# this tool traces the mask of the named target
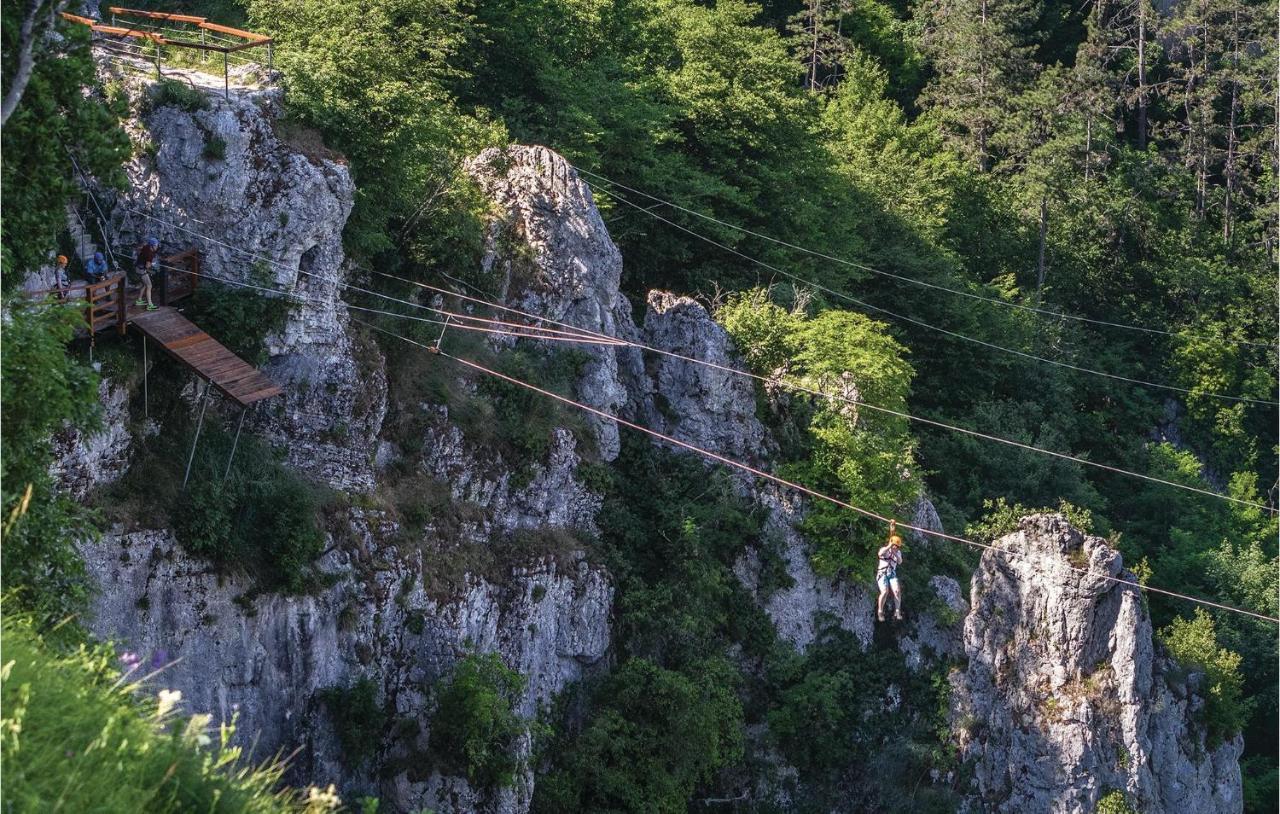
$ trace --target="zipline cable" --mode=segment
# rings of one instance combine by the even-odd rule
[[[620,340],[627,346],[757,380],[769,385],[776,385],[791,390],[868,409],[931,426],[1097,468],[1116,474],[1127,476],[1263,510],[1275,514],[1278,510],[1267,505],[1117,467],[998,436],[993,435],[863,401],[825,392],[781,379],[775,379],[748,371],[628,340]],[[563,326],[569,325],[513,308],[376,270],[374,273],[450,296],[533,319]],[[618,339],[607,334],[578,328],[593,336]]]
[[[1046,363],[1080,372],[1149,387],[1222,400],[1278,406],[1280,402],[1208,392],[1201,392],[1186,388],[1122,376],[1043,357],[992,343],[934,325],[863,301],[845,293],[808,279],[758,259],[646,209],[622,196],[613,195],[614,199],[639,210],[652,217],[749,262],[803,284],[825,292],[863,307],[915,325],[989,348],[1012,354],[1027,359]]]
[[[445,352],[366,322],[352,318],[370,328],[424,349],[482,373],[489,375],[674,445],[812,497],[876,520],[888,523],[893,518],[865,509],[754,467],[627,420],[463,358]],[[1083,568],[1078,568],[1066,562],[1054,562],[1055,566],[1078,574],[1096,577],[1141,591],[1153,592],[1200,605],[1280,624],[1279,618],[1193,596],[1151,586]],[[1034,559],[1028,555],[961,537],[895,520],[898,526],[924,534],[994,552],[1011,560],[1017,555],[1034,564]]]
[[[1198,339],[1267,348],[1276,348],[1277,344],[1180,333],[1133,324],[1098,319],[1041,308],[981,295],[880,269],[798,245],[727,222],[626,185],[589,170],[570,164],[576,171],[627,191],[701,219],[774,244],[826,260],[911,284],[1008,307],[1052,317],[1073,320],[1122,329],[1182,338]]]
[[[895,410],[866,402],[844,398],[781,381],[782,386],[830,399],[835,398],[855,406],[865,406],[871,409],[940,428],[1038,453],[1167,486],[1263,510],[1274,514],[1277,510],[1267,505],[1160,478],[1066,454]],[[568,328],[580,335],[589,335],[614,342],[624,342],[630,346],[694,363],[713,367],[766,382],[775,381],[750,372],[705,361],[582,328],[427,284],[375,270],[367,270],[372,273],[443,294]],[[122,204],[126,210],[183,231],[210,242],[274,265],[314,277],[320,276],[293,268],[259,254],[221,242],[216,239]],[[329,281],[342,288],[353,290],[411,307],[436,312],[440,309],[394,297],[348,283]]]

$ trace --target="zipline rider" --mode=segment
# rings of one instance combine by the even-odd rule
[[[876,581],[880,591],[877,603],[877,619],[881,622],[885,621],[884,608],[885,602],[891,589],[894,599],[894,620],[902,620],[902,605],[900,585],[895,571],[902,562],[902,539],[896,533],[896,520],[890,520],[889,538],[887,544],[879,549]]]

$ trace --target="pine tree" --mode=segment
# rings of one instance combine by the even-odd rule
[[[921,95],[921,105],[936,112],[952,144],[975,161],[981,171],[990,169],[994,160],[991,139],[1008,113],[1008,102],[1027,82],[1034,69],[1027,33],[1038,16],[1038,6],[1031,0],[926,0],[919,13],[925,27],[921,37],[921,49],[931,61],[935,75]]]
[[[1078,58],[1099,74],[1107,76],[1117,110],[1116,122],[1123,123],[1130,113],[1134,119],[1135,144],[1140,149],[1146,149],[1150,131],[1151,105],[1159,89],[1153,81],[1152,68],[1156,61],[1156,41],[1162,27],[1150,0],[1096,0],[1089,22],[1089,36]]]
[[[791,47],[805,68],[805,85],[810,90],[818,90],[829,80],[838,78],[842,61],[848,51],[848,43],[841,33],[842,20],[846,10],[844,0],[805,0],[804,8],[788,20],[787,29],[791,36]]]

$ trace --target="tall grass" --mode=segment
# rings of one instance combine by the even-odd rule
[[[241,764],[241,749],[230,744],[232,725],[210,731],[210,715],[181,715],[179,694],[145,689],[164,676],[143,684],[140,671],[119,664],[109,648],[82,644],[73,648],[61,646],[37,632],[30,620],[9,613],[3,621],[3,665],[0,669],[0,699],[4,708],[0,724],[0,768],[5,782],[0,797],[5,811],[160,813],[175,812],[245,812],[249,814],[299,813],[318,814],[339,810],[340,805],[332,790],[309,789],[306,793],[278,787],[285,766],[277,760],[254,767]]]

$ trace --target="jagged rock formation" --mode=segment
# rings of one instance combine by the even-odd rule
[[[619,289],[623,261],[595,206],[591,192],[563,158],[545,147],[513,146],[506,149],[489,148],[468,164],[468,170],[498,207],[498,215],[490,225],[482,268],[502,281],[502,298],[512,307],[590,331],[630,340],[637,335],[628,304]],[[620,370],[636,370],[640,356],[632,349],[617,351],[608,347],[580,346],[589,359],[582,372],[577,395],[585,404],[617,415],[629,399]],[[599,456],[604,460],[614,460],[619,450],[617,425],[595,416],[588,418],[597,435]]]
[[[1057,514],[1027,516],[1017,531],[995,542],[996,550],[985,552],[972,582],[971,611],[963,626],[967,669],[954,674],[953,718],[962,755],[974,762],[977,809],[999,812],[1092,812],[1100,798],[1114,788],[1126,792],[1140,811],[1161,814],[1241,811],[1240,738],[1210,749],[1194,716],[1202,703],[1194,677],[1181,675],[1153,642],[1151,621],[1138,592],[1106,577],[1135,578],[1122,569],[1121,556],[1101,538],[1086,536]]]
[[[443,811],[442,800],[458,790],[460,779],[436,776],[417,781],[396,775],[383,783],[345,767],[340,748],[316,693],[328,687],[348,686],[364,675],[375,680],[396,721],[419,725],[415,735],[403,741],[386,732],[381,754],[384,758],[424,751],[430,735],[431,691],[467,649],[500,653],[507,664],[530,678],[519,711],[530,717],[608,649],[612,587],[603,571],[584,562],[537,561],[513,570],[501,583],[470,577],[455,596],[433,597],[422,587],[422,556],[394,545],[397,528],[377,516],[354,511],[341,530],[348,543],[331,547],[320,566],[334,584],[314,596],[255,595],[251,578],[213,574],[206,564],[186,554],[167,530],[114,533],[83,549],[89,571],[99,588],[90,616],[94,632],[136,653],[153,669],[172,662],[155,680],[158,685],[180,690],[189,710],[210,712],[223,722],[237,716],[242,741],[256,744],[258,758],[304,745],[296,770],[310,783],[329,783],[386,797],[405,812],[428,806]],[[518,797],[470,792],[490,810],[525,810],[530,786]]]
[[[129,121],[127,130],[141,147],[126,167],[129,185],[109,213],[113,245],[136,245],[148,236],[160,238],[165,252],[199,248],[205,275],[277,290],[293,304],[283,328],[268,340],[267,375],[284,388],[284,396],[265,403],[252,414],[254,428],[285,450],[292,464],[338,489],[364,491],[373,487],[372,450],[385,412],[385,379],[381,356],[373,345],[353,337],[340,291],[345,278],[342,231],[354,201],[354,186],[346,166],[337,158],[292,146],[277,133],[280,101],[279,90],[243,91],[226,100],[218,93],[205,93],[207,108],[194,111],[162,105]],[[127,83],[138,109],[148,110],[153,84],[133,78]]]
[[[68,427],[54,434],[52,441],[55,458],[51,473],[60,489],[78,500],[83,500],[92,490],[111,483],[120,478],[127,470],[132,443],[132,434],[128,424],[128,402],[131,392],[128,382],[120,383],[104,377],[99,385],[99,401],[102,406],[100,430],[93,433],[87,433]]]
[[[557,428],[544,460],[512,461],[467,433],[443,403],[414,404],[420,437],[380,438],[386,395],[381,356],[352,335],[342,298],[341,230],[350,208],[350,181],[339,161],[301,154],[273,133],[274,96],[247,92],[194,113],[161,107],[136,126],[138,138],[156,138],[157,149],[129,167],[139,187],[116,204],[118,234],[135,239],[125,207],[152,211],[175,225],[156,227],[168,246],[185,247],[183,226],[269,258],[267,283],[305,299],[270,343],[269,371],[290,394],[254,428],[288,448],[294,464],[341,490],[374,491],[404,477],[442,495],[445,508],[411,529],[378,508],[347,508],[328,518],[329,545],[319,567],[331,580],[312,596],[257,595],[248,576],[219,574],[184,552],[167,529],[117,529],[84,549],[90,573],[101,589],[91,612],[92,630],[149,659],[178,660],[158,680],[183,692],[188,706],[226,721],[236,712],[245,741],[258,738],[259,754],[301,746],[296,779],[340,786],[346,799],[371,792],[391,811],[526,812],[535,779],[527,765],[511,790],[482,789],[429,767],[432,691],[468,647],[495,653],[529,679],[518,709],[527,718],[566,687],[609,662],[613,589],[609,574],[584,554],[577,535],[593,530],[601,503],[580,474],[583,455],[611,461],[620,451],[616,425],[601,420],[585,434]],[[1033,571],[984,557],[969,611],[958,584],[941,577],[929,581],[937,601],[914,616],[898,647],[913,670],[970,660],[956,676],[956,722],[967,724],[960,748],[977,765],[975,806],[997,810],[1083,810],[1109,784],[1127,790],[1154,810],[1225,811],[1239,794],[1238,745],[1198,758],[1187,716],[1197,700],[1151,655],[1150,624],[1134,599],[1113,584],[1088,581],[1056,592]],[[484,261],[510,305],[530,313],[686,355],[739,367],[730,337],[695,301],[655,291],[639,329],[619,288],[622,262],[586,187],[562,158],[543,147],[488,150],[468,166],[497,207]],[[767,466],[774,445],[756,413],[755,390],[746,379],[628,347],[590,347],[574,392],[578,400],[629,417],[711,451]],[[799,525],[805,501],[744,475],[737,483],[766,512],[766,540],[784,566],[790,585],[765,585],[762,551],[747,551],[733,569],[787,642],[803,651],[827,613],[868,648],[873,640],[873,588],[815,575]],[[384,774],[347,765],[318,691],[371,676],[392,715],[373,765],[397,767]],[[127,438],[77,439],[59,471],[70,488],[87,489],[100,480],[83,472],[109,470],[127,460]],[[253,258],[226,247],[206,246],[207,270],[237,280],[253,280]],[[542,550],[503,549],[504,541],[533,531],[558,541]],[[1032,546],[1072,535],[1025,531],[1001,545]],[[1071,699],[1071,721],[1043,711],[1048,692]],[[939,527],[932,505],[924,497],[914,508],[915,525]],[[1081,543],[1099,569],[1112,567],[1099,541]],[[1098,690],[1117,699],[1117,725],[1106,724]],[[212,136],[225,140],[225,158],[208,160],[203,147]],[[1124,770],[1104,766],[1117,743],[1130,755]],[[1034,749],[1052,742],[1052,767]],[[1143,702],[1143,693],[1155,694],[1162,710]],[[1094,669],[1105,654],[1116,666]]]

